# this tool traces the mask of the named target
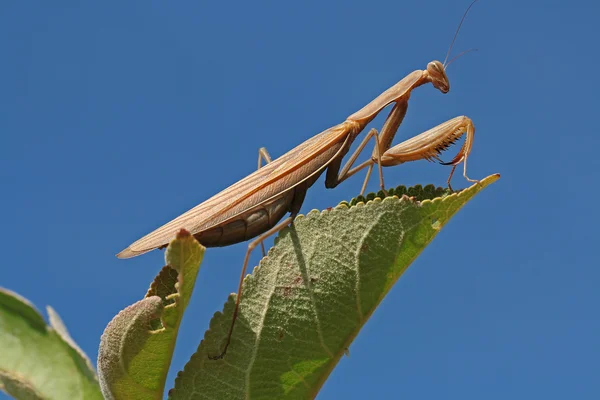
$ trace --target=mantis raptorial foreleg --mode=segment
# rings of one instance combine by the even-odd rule
[[[473,142],[475,130],[474,125],[471,119],[465,116],[459,116],[445,122],[431,129],[401,143],[384,152],[380,157],[381,165],[385,167],[423,159],[431,161],[437,160],[443,165],[452,165],[453,167],[447,182],[450,189],[452,190],[450,182],[457,165],[464,162],[464,178],[471,182],[480,182],[477,180],[473,180],[467,176],[467,160],[471,150]],[[464,134],[466,134],[465,142],[455,157],[450,162],[442,162],[439,157],[441,153],[452,145]],[[371,162],[378,163],[377,157],[372,157]]]
[[[348,121],[359,122],[370,122],[376,114],[393,101],[395,103],[379,135],[375,130],[374,136],[377,142],[371,158],[355,167],[351,168],[366,144],[366,141],[354,152],[337,177],[327,174],[326,187],[330,188],[334,187],[357,172],[368,166],[367,173],[361,191],[363,195],[371,175],[374,164],[378,164],[380,179],[380,185],[384,192],[382,170],[381,155],[390,150],[391,143],[406,113],[410,96],[413,89],[423,84],[423,77],[443,93],[447,93],[450,88],[449,82],[445,73],[446,67],[456,59],[469,51],[461,53],[452,60],[448,61],[454,43],[468,12],[477,0],[474,0],[466,10],[456,31],[443,64],[435,61],[428,64],[427,69],[421,77],[416,79],[412,85],[403,86],[400,82],[383,93],[362,109],[348,117]],[[472,181],[466,174],[466,160],[471,148],[474,129],[471,122],[471,135],[467,130],[467,141],[457,156],[447,165],[454,165],[447,183],[450,188],[450,180],[457,165],[464,160],[465,164],[464,176],[467,180]],[[438,139],[442,140],[453,136],[450,125],[443,124],[418,136],[419,140]],[[397,161],[397,164],[427,157],[427,153],[435,143],[428,144],[424,143],[418,143],[421,147],[423,154],[417,148],[413,155],[416,158],[406,161]],[[392,158],[396,157],[400,160],[404,157],[402,153],[406,144],[411,145],[416,144],[410,140],[397,146],[387,155]],[[339,170],[339,164],[331,164],[330,169]],[[412,74],[405,78],[409,82]]]

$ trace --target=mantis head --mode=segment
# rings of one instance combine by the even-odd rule
[[[449,61],[448,60],[457,37],[463,23],[470,9],[479,0],[473,0],[472,2],[466,10],[458,26],[452,41],[449,47],[444,63],[442,63],[436,60],[431,62],[427,65],[427,71],[429,75],[429,80],[432,82],[433,86],[445,94],[450,90],[449,80],[448,79],[445,70],[451,63],[461,56],[471,51],[475,51],[477,49],[471,49],[463,52]]]
[[[439,90],[445,94],[450,90],[450,86],[448,78],[446,74],[444,65],[438,61],[433,61],[427,64],[427,70],[430,80],[435,88]]]

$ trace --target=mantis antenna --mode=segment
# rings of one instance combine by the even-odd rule
[[[449,47],[446,57],[444,61],[443,66],[445,67],[450,63],[446,64],[446,63],[449,57],[454,44],[462,25],[468,13],[471,8],[478,0],[474,0],[469,6],[466,10],[458,26],[450,46]],[[464,54],[466,52],[464,52],[460,54]],[[454,58],[458,58],[458,55],[457,57]]]

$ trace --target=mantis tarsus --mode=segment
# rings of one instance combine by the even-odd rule
[[[466,133],[466,140],[456,156],[447,165],[453,165],[448,184],[457,165],[464,161],[464,177],[471,181],[466,174],[467,159],[472,147],[474,126],[468,117],[457,117],[391,148],[392,141],[406,113],[412,90],[429,82],[443,93],[448,93],[450,86],[445,70],[448,64],[432,60],[425,70],[415,70],[344,121],[316,135],[280,157],[272,161],[265,148],[259,149],[258,170],[173,220],[140,239],[118,254],[118,258],[130,258],[167,245],[181,228],[188,230],[202,244],[207,247],[227,246],[254,238],[248,245],[243,265],[231,326],[222,352],[214,358],[223,358],[228,348],[238,312],[243,280],[252,250],[267,238],[290,224],[299,212],[307,190],[326,169],[325,187],[333,188],[357,172],[368,167],[368,171],[363,186],[363,192],[369,179],[373,166],[378,165],[381,186],[384,190],[382,167],[423,159],[439,161],[439,154]],[[391,103],[395,103],[379,133],[372,128],[341,169],[342,161],[356,138],[377,115]],[[376,143],[371,158],[357,166],[352,167],[366,145],[373,137]],[[464,19],[475,0],[463,15]],[[280,221],[288,211],[291,215]]]

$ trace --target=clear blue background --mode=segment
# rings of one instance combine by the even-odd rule
[[[3,245],[0,284],[25,296],[41,308],[49,303],[61,314],[75,339],[94,361],[102,329],[119,310],[141,298],[164,260],[159,250],[132,260],[117,260],[114,255],[136,239],[256,169],[257,148],[265,145],[275,157],[324,129],[339,122],[414,69],[422,69],[433,59],[442,60],[467,2],[430,1],[254,2],[131,1],[127,2],[5,1],[0,6],[0,240]],[[598,216],[598,122],[599,6],[594,1],[485,1],[475,4],[456,43],[455,53],[476,46],[480,51],[466,55],[448,69],[452,92],[444,96],[429,85],[416,90],[395,143],[462,113],[474,119],[477,131],[469,167],[471,177],[480,178],[499,171],[502,179],[479,195],[453,219],[390,292],[323,387],[318,399],[406,398],[517,399],[598,399],[599,393],[600,323],[598,319],[600,265],[596,256]],[[236,290],[245,243],[228,248],[208,250],[178,341],[167,388],[197,347],[215,310],[220,310],[228,294]],[[388,185],[445,182],[450,169],[424,161],[385,170]],[[362,180],[359,176],[330,191],[319,180],[309,193],[302,212],[329,207],[358,193]],[[454,187],[468,185],[458,173]]]

